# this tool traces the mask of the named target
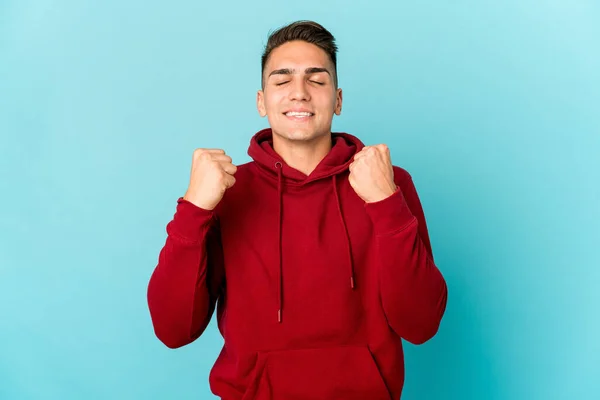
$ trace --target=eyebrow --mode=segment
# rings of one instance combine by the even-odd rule
[[[307,74],[313,74],[323,72],[325,72],[331,76],[331,74],[326,68],[320,67],[310,67],[305,69],[304,73]],[[269,77],[273,75],[291,75],[295,73],[294,69],[285,68],[283,69],[279,69],[272,71],[269,75]]]

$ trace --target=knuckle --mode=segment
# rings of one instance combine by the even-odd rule
[[[199,160],[206,159],[210,159],[210,154],[205,151],[206,150],[200,149],[198,149],[194,151],[194,159]]]

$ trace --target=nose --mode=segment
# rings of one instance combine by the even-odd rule
[[[306,86],[306,82],[302,79],[296,79],[291,87],[291,90],[289,95],[289,99],[293,101],[310,101],[310,96]]]

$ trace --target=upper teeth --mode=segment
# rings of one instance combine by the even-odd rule
[[[285,114],[288,116],[310,116],[313,114],[309,112],[289,112]]]

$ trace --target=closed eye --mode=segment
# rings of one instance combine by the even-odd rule
[[[322,82],[311,80],[311,82],[319,85],[324,85],[324,83]]]
[[[286,81],[282,82],[276,83],[276,86],[280,86],[284,84],[289,82],[290,81]]]

